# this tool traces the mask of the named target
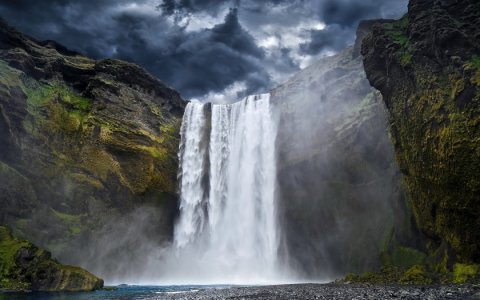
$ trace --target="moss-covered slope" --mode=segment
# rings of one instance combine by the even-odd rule
[[[103,281],[83,269],[76,267],[63,265],[52,259],[50,253],[33,245],[30,242],[13,237],[10,232],[6,227],[0,226],[0,290],[21,290],[44,291],[89,291],[99,289],[103,287]]]
[[[410,0],[408,14],[399,21],[375,26],[373,32],[364,39],[362,51],[366,73],[371,84],[381,92],[389,112],[391,132],[397,160],[404,177],[408,195],[408,206],[420,231],[422,242],[419,249],[429,255],[425,263],[430,266],[432,271],[454,277],[464,266],[480,262],[480,58],[480,2],[473,0],[456,1],[424,0]]]
[[[185,104],[178,93],[136,65],[124,61],[110,60],[95,61],[68,50],[52,41],[39,42],[22,34],[0,21],[0,207],[0,224],[7,224],[16,234],[52,251],[60,260],[97,267],[107,257],[113,260],[130,251],[130,245],[137,243],[132,238],[150,239],[159,242],[170,237],[177,204],[176,190],[177,156],[181,119]],[[109,236],[113,230],[101,230],[113,221],[119,226],[115,236]],[[141,214],[142,223],[130,215],[143,208],[147,213]],[[105,247],[98,244],[106,240],[116,241],[115,247]],[[120,226],[127,215],[129,219]]]

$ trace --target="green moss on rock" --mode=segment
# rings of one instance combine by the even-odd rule
[[[394,266],[403,267],[410,267],[415,265],[419,265],[424,263],[426,256],[425,254],[417,250],[412,248],[399,246],[400,247],[396,247],[391,255],[391,262]]]
[[[0,290],[22,290],[45,291],[89,291],[99,289],[103,287],[103,281],[85,270],[78,267],[62,265],[56,261],[52,259],[50,253],[44,250],[38,248],[27,241],[18,239],[12,236],[7,228],[0,226]]]
[[[473,264],[462,264],[458,263],[453,266],[453,282],[456,283],[466,283],[470,281],[472,279],[479,276],[479,265]]]
[[[480,10],[480,2],[471,0],[445,4],[418,0],[410,0],[408,21],[400,20],[388,25],[376,26],[371,34],[364,39],[362,51],[366,73],[371,84],[380,90],[389,112],[390,127],[397,161],[403,176],[408,195],[407,200],[418,231],[416,237],[420,247],[431,249],[427,260],[443,273],[452,272],[451,266],[456,262],[480,262],[480,236],[478,232],[480,225],[479,179],[480,161],[480,93],[478,74],[480,63],[478,56],[480,45],[476,36],[480,22],[473,12]],[[435,253],[441,246],[448,250],[448,266]],[[411,59],[403,56],[412,55]]]
[[[406,284],[431,284],[432,280],[428,275],[426,271],[424,266],[419,265],[415,265],[406,271],[402,277],[400,278],[399,283]]]

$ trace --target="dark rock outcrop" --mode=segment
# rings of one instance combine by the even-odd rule
[[[0,226],[0,290],[58,291],[90,291],[103,288],[103,280],[78,267],[62,265],[52,258],[49,252],[39,248],[27,241],[16,238],[12,236],[10,231],[6,227]]]
[[[118,60],[92,60],[51,41],[39,42],[18,32],[0,21],[0,207],[0,224],[7,224],[14,233],[52,251],[60,261],[88,267],[104,276],[120,270],[111,268],[113,262],[127,256],[125,268],[130,268],[127,262],[136,263],[135,256],[141,257],[143,248],[135,246],[146,241],[157,244],[170,238],[177,207],[177,181],[179,130],[185,104],[178,93],[136,65]]]
[[[356,31],[356,39],[354,44],[352,57],[354,59],[358,58],[361,54],[361,48],[363,39],[371,32],[374,25],[378,24],[391,23],[395,21],[396,20],[388,19],[372,19],[370,20],[364,20],[360,21]]]
[[[480,52],[480,2],[475,0],[410,0],[408,14],[399,21],[374,26],[373,32],[364,39],[362,51],[366,73],[371,84],[381,92],[389,111],[391,132],[397,160],[403,175],[408,194],[408,203],[423,240],[422,248],[432,260],[432,267],[448,281],[448,274],[455,262],[467,264],[480,262]]]

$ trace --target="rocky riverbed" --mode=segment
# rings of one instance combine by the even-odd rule
[[[480,299],[480,285],[433,286],[379,286],[365,285],[335,284],[302,284],[298,285],[263,286],[259,287],[236,287],[224,289],[205,289],[186,293],[171,294],[159,297],[159,299]]]
[[[186,293],[179,292],[159,294],[156,299],[480,299],[480,285],[460,285],[438,286],[393,286],[361,285],[339,284],[298,284],[296,285],[286,285],[270,286],[248,287],[216,288],[193,290]]]
[[[181,300],[198,299],[315,299],[346,299],[351,300],[370,299],[426,299],[430,300],[437,299],[480,299],[480,285],[434,285],[424,286],[402,285],[378,285],[356,284],[293,284],[289,285],[263,286],[153,286],[134,286],[126,285],[85,293],[0,293],[0,300],[8,299],[23,300],[114,300],[125,300],[140,299],[145,300],[156,299]]]

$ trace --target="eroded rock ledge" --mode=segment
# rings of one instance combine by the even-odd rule
[[[52,258],[50,252],[44,250],[37,247],[29,242],[12,236],[10,231],[5,227],[0,226],[0,291],[4,290],[59,291],[90,291],[103,288],[103,280],[78,267],[62,265]]]

